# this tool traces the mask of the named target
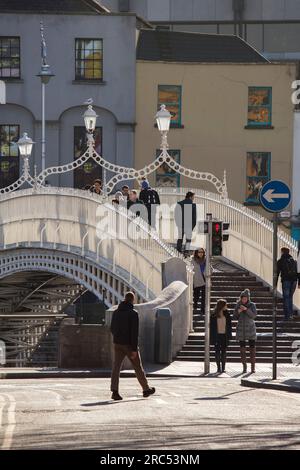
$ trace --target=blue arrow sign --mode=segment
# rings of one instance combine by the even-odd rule
[[[260,201],[263,207],[267,210],[271,212],[279,212],[285,209],[289,204],[291,200],[291,193],[290,189],[284,182],[276,180],[271,180],[262,187],[260,191]]]

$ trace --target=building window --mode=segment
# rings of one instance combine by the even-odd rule
[[[156,187],[180,187],[180,174],[171,168],[168,164],[164,162],[156,171]],[[178,163],[180,163],[180,150],[168,150],[170,156]],[[160,156],[161,150],[157,150],[156,157]]]
[[[0,78],[20,78],[20,38],[16,37],[0,37]]]
[[[88,186],[92,185],[94,180],[102,177],[102,169],[94,160],[90,159],[74,171],[74,187],[77,188],[83,189]],[[87,148],[86,130],[85,126],[75,126],[74,129],[74,161],[78,158],[84,153]],[[102,155],[102,127],[96,127],[94,134],[95,142],[95,149],[98,154]]]
[[[8,186],[14,182],[19,178],[19,154],[18,149],[17,142],[19,138],[19,125],[0,125],[0,187],[2,188]]]
[[[171,114],[171,126],[175,127],[177,126],[181,126],[181,100],[182,88],[181,86],[167,85],[158,85],[158,110],[162,104],[165,104],[168,110]]]
[[[247,152],[247,184],[246,199],[245,203],[252,205],[260,205],[259,196],[260,190],[263,186],[266,183],[270,180],[271,158],[271,153],[267,152]]]
[[[267,127],[272,125],[272,87],[249,87],[248,92],[248,127]]]
[[[75,39],[75,54],[76,58],[75,71],[75,80],[103,80],[103,43],[102,39]]]

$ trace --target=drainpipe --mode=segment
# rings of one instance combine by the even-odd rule
[[[243,31],[243,15],[245,8],[245,0],[233,0],[232,5],[233,12],[234,16],[234,22],[238,24],[238,30],[237,35],[242,38],[244,38]]]

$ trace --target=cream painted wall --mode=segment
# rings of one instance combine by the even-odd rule
[[[154,117],[157,110],[157,89],[159,84],[182,85],[182,123],[185,129],[170,129],[169,140],[170,149],[181,149],[181,161],[183,165],[194,169],[211,172],[222,179],[224,169],[227,169],[228,179],[229,197],[243,204],[246,194],[246,155],[248,151],[271,151],[271,177],[281,179],[292,185],[293,137],[293,106],[291,100],[291,83],[295,79],[296,69],[295,64],[178,64],[137,61],[137,123],[135,137],[135,167],[140,168],[153,160],[160,141],[160,136],[154,125]],[[247,123],[248,86],[273,86],[272,115],[273,130],[248,130],[244,128]],[[214,187],[181,177],[181,186],[198,187],[214,191]],[[155,178],[150,178],[153,184]]]

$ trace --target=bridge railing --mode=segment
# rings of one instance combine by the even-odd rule
[[[145,300],[153,298],[161,292],[162,284],[162,263],[173,257],[183,258],[169,244],[160,240],[158,236],[145,222],[126,211],[118,210],[102,198],[90,192],[65,188],[41,187],[34,189],[27,189],[0,196],[0,248],[33,247],[59,249],[68,251],[98,260],[105,259],[110,261],[113,273],[120,269],[129,274],[129,282],[131,276],[143,283],[146,292]],[[120,233],[125,233],[124,237],[108,235],[107,222],[112,220]],[[187,269],[191,272],[190,264],[186,262]],[[126,235],[130,226],[130,237]]]
[[[270,285],[272,285],[273,267],[272,245],[273,241],[273,227],[271,221],[254,211],[232,200],[225,200],[219,195],[202,190],[193,188],[196,195],[196,203],[202,206],[201,214],[211,213],[215,217],[230,223],[230,234],[229,241],[223,244],[223,255],[234,263],[243,267],[256,275]],[[182,199],[190,188],[158,188],[162,203],[175,204],[178,200]],[[297,243],[286,233],[279,228],[278,239],[278,253],[283,246],[288,247],[292,256],[297,260],[298,254]],[[294,304],[300,309],[300,290],[298,288],[294,297]],[[171,223],[174,223],[174,219],[171,214]]]

